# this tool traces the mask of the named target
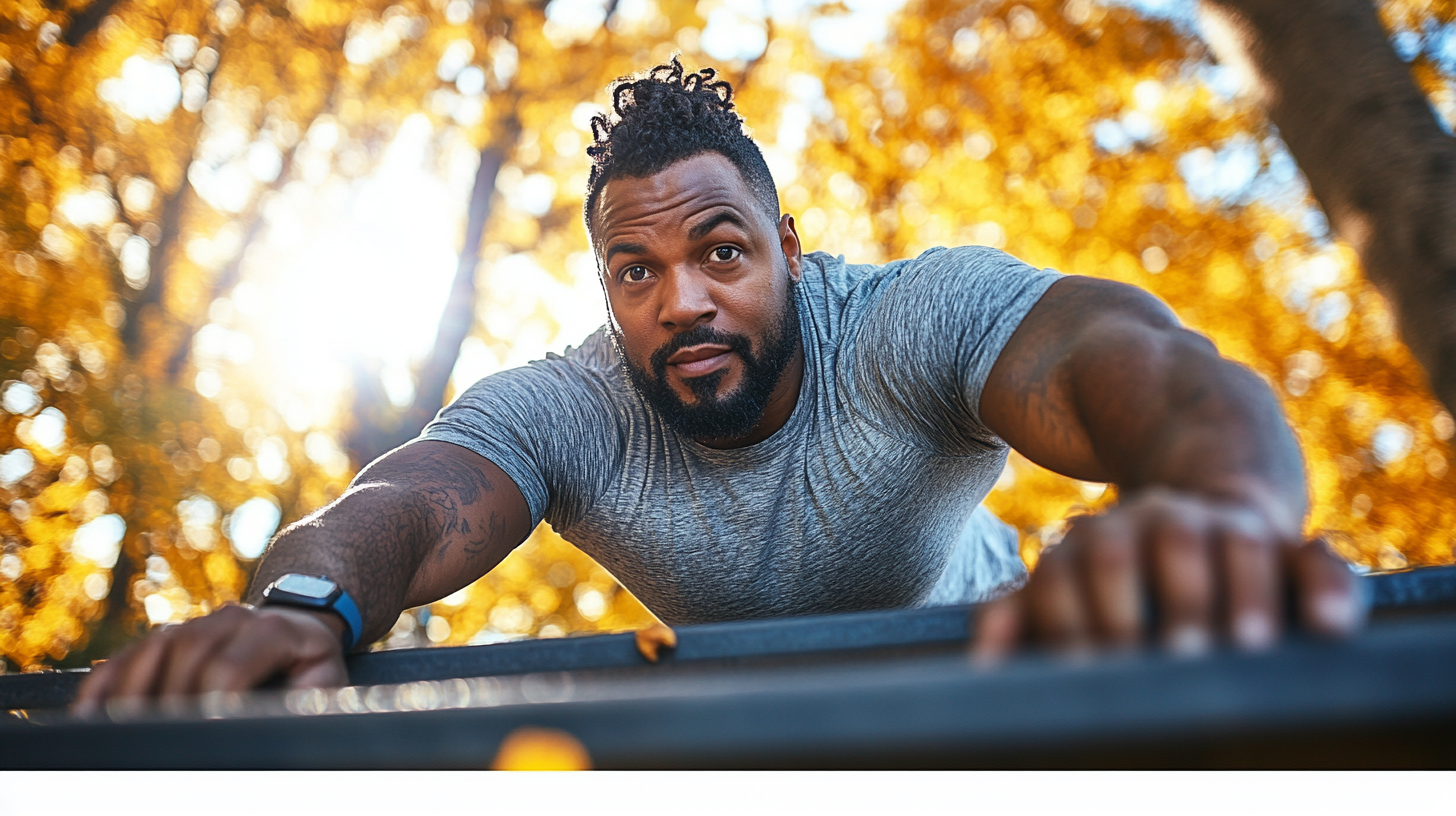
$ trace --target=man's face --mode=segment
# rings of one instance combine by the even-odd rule
[[[705,153],[676,163],[652,177],[611,179],[600,193],[594,221],[598,255],[604,261],[604,283],[625,365],[639,389],[680,432],[703,441],[748,437],[763,418],[766,406],[783,401],[781,392],[791,386],[790,410],[799,385],[781,377],[799,351],[798,321],[790,287],[801,275],[799,245],[790,217],[775,222],[767,216],[733,164],[718,153]]]

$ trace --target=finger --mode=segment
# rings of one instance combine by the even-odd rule
[[[109,696],[113,699],[146,698],[153,694],[160,679],[160,673],[169,650],[174,628],[169,626],[154,630],[138,647],[125,664],[119,668],[119,674]]]
[[[300,613],[302,617],[295,620],[294,625],[302,628],[302,632],[293,639],[299,650],[297,662],[288,674],[288,686],[292,688],[315,688],[338,687],[348,685],[348,674],[339,634],[312,614]]]
[[[1334,554],[1323,541],[1315,540],[1290,549],[1288,557],[1294,579],[1300,622],[1313,633],[1324,636],[1345,636],[1354,632],[1363,625],[1367,611],[1358,590],[1355,576],[1344,561]]]
[[[288,683],[289,688],[333,688],[348,685],[347,669],[341,649],[333,651],[321,659],[300,663],[289,676]]]
[[[1268,540],[1257,531],[1236,521],[1218,533],[1218,554],[1221,560],[1227,589],[1227,625],[1230,639],[1237,647],[1247,650],[1261,650],[1271,647],[1278,639],[1280,628],[1280,544]]]
[[[1212,643],[1211,625],[1214,590],[1204,518],[1198,508],[1184,502],[1163,507],[1154,514],[1149,532],[1149,553],[1156,597],[1160,605],[1164,623],[1163,638],[1165,647],[1178,654],[1193,655],[1206,651]]]
[[[1083,602],[1071,560],[1071,549],[1075,542],[1065,541],[1044,553],[1024,591],[1031,627],[1041,642],[1053,649],[1063,651],[1079,651],[1089,647],[1087,622],[1083,610]]]
[[[158,692],[163,696],[177,697],[196,694],[198,681],[203,667],[211,656],[224,647],[247,620],[249,613],[240,607],[227,606],[210,615],[190,621],[182,626],[172,638],[173,643],[162,671]]]
[[[88,718],[99,714],[110,689],[113,687],[119,664],[130,654],[129,649],[110,659],[94,663],[80,687],[71,708],[72,714],[77,717]]]
[[[1080,570],[1091,620],[1099,637],[1108,644],[1133,649],[1141,639],[1144,624],[1143,617],[1139,555],[1136,537],[1126,517],[1122,515],[1109,515],[1088,520],[1080,525]]]
[[[328,655],[331,646],[337,652],[337,647],[326,637],[310,637],[313,633],[303,631],[281,615],[260,616],[238,632],[231,642],[210,660],[201,677],[198,688],[201,693],[216,691],[242,691],[254,688],[280,671],[290,671],[305,663],[321,660]]]
[[[975,615],[975,629],[971,653],[972,663],[980,667],[990,667],[1000,663],[1014,650],[1020,638],[1024,614],[1022,609],[1023,597],[1022,591],[978,606]]]

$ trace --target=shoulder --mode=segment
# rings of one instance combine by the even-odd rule
[[[1017,320],[1062,274],[1054,270],[1037,268],[997,249],[981,246],[933,248],[910,260],[903,262],[892,284],[887,287],[879,311],[891,313],[888,318],[898,327],[911,315],[918,315],[928,325],[950,321],[958,325],[999,323],[1010,312],[1017,312]]]
[[[604,326],[592,334],[579,346],[566,348],[562,354],[549,353],[542,359],[481,378],[462,392],[446,411],[488,410],[493,413],[504,412],[543,419],[549,416],[572,415],[583,419],[610,415],[609,407],[622,379],[614,346]]]
[[[454,443],[482,455],[510,475],[522,492],[535,520],[546,518],[561,529],[571,525],[602,493],[612,472],[620,465],[625,433],[623,385],[609,336],[601,329],[579,347],[484,377],[465,390],[426,427],[421,437]]]
[[[1054,270],[1040,270],[1000,250],[984,246],[965,246],[956,248],[934,247],[913,258],[898,260],[883,264],[850,264],[843,257],[815,251],[804,256],[804,285],[811,298],[816,296],[828,302],[844,302],[859,299],[873,299],[893,285],[904,280],[907,286],[931,284],[938,281],[957,280],[972,287],[992,287],[1016,278],[1058,276]]]
[[[898,261],[881,265],[847,263],[843,256],[835,256],[822,252],[805,254],[802,265],[803,275],[798,288],[807,311],[810,324],[822,340],[833,343],[853,333],[861,322],[910,262]]]
[[[928,249],[915,258],[905,262],[904,275],[918,281],[954,279],[974,287],[991,287],[1010,279],[1029,276],[1060,275],[1054,271],[1038,269],[1003,251],[988,246],[963,246],[954,248],[936,247]]]
[[[847,263],[843,255],[836,256],[817,251],[805,255],[803,263],[804,274],[802,282],[811,297],[818,296],[827,302],[838,303],[872,297],[893,281],[915,261],[899,260],[883,264],[863,264]]]
[[[560,365],[579,368],[585,371],[600,372],[619,372],[619,360],[616,347],[609,328],[603,325],[590,335],[577,347],[568,346],[562,354],[547,353],[543,361],[534,362],[530,365],[548,365],[559,361]]]
[[[994,248],[976,246],[930,249],[913,259],[892,264],[892,279],[865,315],[850,354],[853,381],[867,412],[896,434],[952,456],[1002,445],[979,419],[980,392],[1003,347],[1032,306],[1061,275],[1055,271],[1038,269]]]

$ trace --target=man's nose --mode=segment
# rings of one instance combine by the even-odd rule
[[[667,274],[659,290],[663,295],[660,303],[659,320],[664,327],[678,332],[712,320],[716,315],[716,306],[706,278],[699,270],[673,270]]]

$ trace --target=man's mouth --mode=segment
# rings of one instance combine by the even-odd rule
[[[702,344],[681,349],[668,358],[667,365],[672,366],[683,377],[695,377],[704,375],[727,362],[732,350],[729,346],[714,344]]]

